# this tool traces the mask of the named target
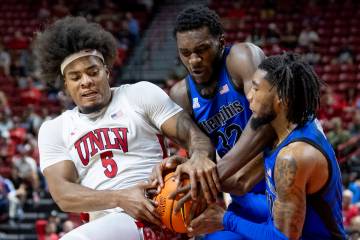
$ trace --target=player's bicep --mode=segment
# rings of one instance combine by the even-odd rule
[[[284,157],[278,157],[275,168],[274,174],[277,197],[274,203],[273,209],[274,225],[290,239],[300,239],[305,219],[306,207],[306,186],[308,175],[305,168],[302,163],[290,156],[286,156]]]

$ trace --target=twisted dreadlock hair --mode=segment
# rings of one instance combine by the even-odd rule
[[[191,6],[182,11],[178,16],[175,22],[175,25],[173,33],[175,37],[177,32],[183,32],[191,30],[198,29],[204,27],[208,27],[210,34],[214,37],[218,37],[224,33],[223,27],[222,27],[219,16],[212,10],[206,7],[202,6]]]
[[[49,85],[53,85],[57,80],[62,79],[60,68],[62,61],[69,55],[85,49],[95,49],[102,53],[106,66],[112,66],[116,56],[116,41],[110,32],[106,31],[98,24],[88,22],[84,17],[66,17],[57,21],[43,32],[37,34],[34,47],[34,52],[39,65],[41,76]],[[60,84],[64,83],[60,80]]]
[[[265,79],[274,87],[276,87],[277,93],[280,99],[287,104],[287,119],[291,122],[301,125],[305,124],[310,119],[315,117],[315,114],[320,102],[320,88],[322,83],[310,65],[301,59],[299,55],[288,53],[283,53],[285,54],[272,56],[265,59],[259,66],[259,68],[267,72]]]

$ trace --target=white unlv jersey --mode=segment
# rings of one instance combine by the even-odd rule
[[[110,105],[97,117],[92,119],[87,115],[79,113],[77,108],[65,112],[55,119],[45,122],[41,127],[39,134],[40,165],[42,172],[46,168],[61,161],[68,160],[73,161],[79,175],[81,185],[97,190],[126,188],[148,179],[153,167],[163,159],[165,152],[160,130],[161,125],[168,119],[181,111],[180,107],[170,100],[166,93],[156,86],[146,81],[131,85],[126,85],[112,89],[112,99]]]

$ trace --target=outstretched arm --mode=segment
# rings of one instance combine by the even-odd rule
[[[221,182],[221,188],[223,192],[231,193],[232,194],[241,195],[245,194],[251,190],[260,180],[264,178],[264,165],[262,155],[260,153],[257,157],[252,160],[230,177]]]
[[[275,134],[273,128],[269,125],[262,126],[255,130],[252,129],[249,123],[248,123],[241,135],[239,139],[236,143],[226,155],[218,162],[217,167],[219,178],[221,182],[225,180],[234,174],[240,169],[244,167],[248,162],[262,152],[266,146],[273,141]]]
[[[43,172],[46,179],[53,199],[62,210],[68,212],[87,212],[96,211],[118,207],[122,208],[130,215],[136,219],[141,219],[153,222],[158,225],[161,225],[158,215],[155,210],[155,205],[148,199],[144,195],[144,191],[152,185],[148,184],[139,184],[133,187],[120,190],[94,190],[83,186],[78,183],[78,177],[76,169],[72,161],[61,161],[48,167]]]

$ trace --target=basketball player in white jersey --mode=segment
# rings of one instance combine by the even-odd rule
[[[137,221],[148,222],[161,225],[159,217],[154,211],[157,203],[145,197],[145,190],[156,186],[152,183],[146,183],[154,166],[162,161],[167,155],[162,136],[167,136],[188,149],[192,160],[202,162],[203,169],[213,169],[214,177],[208,180],[218,185],[215,164],[210,161],[214,156],[213,147],[207,137],[197,128],[188,115],[159,88],[151,83],[145,82],[113,88],[109,86],[109,67],[113,63],[116,52],[116,43],[112,35],[96,24],[87,22],[83,17],[68,17],[58,21],[37,36],[35,50],[40,69],[45,80],[49,81],[57,79],[63,82],[65,91],[72,99],[77,107],[71,110],[66,111],[56,118],[42,124],[39,134],[40,166],[48,184],[51,195],[62,210],[68,212],[89,212],[91,221],[65,235],[62,239],[86,239],[107,240],[156,239],[153,232],[142,232]],[[162,235],[162,239],[171,239],[170,236]]]

